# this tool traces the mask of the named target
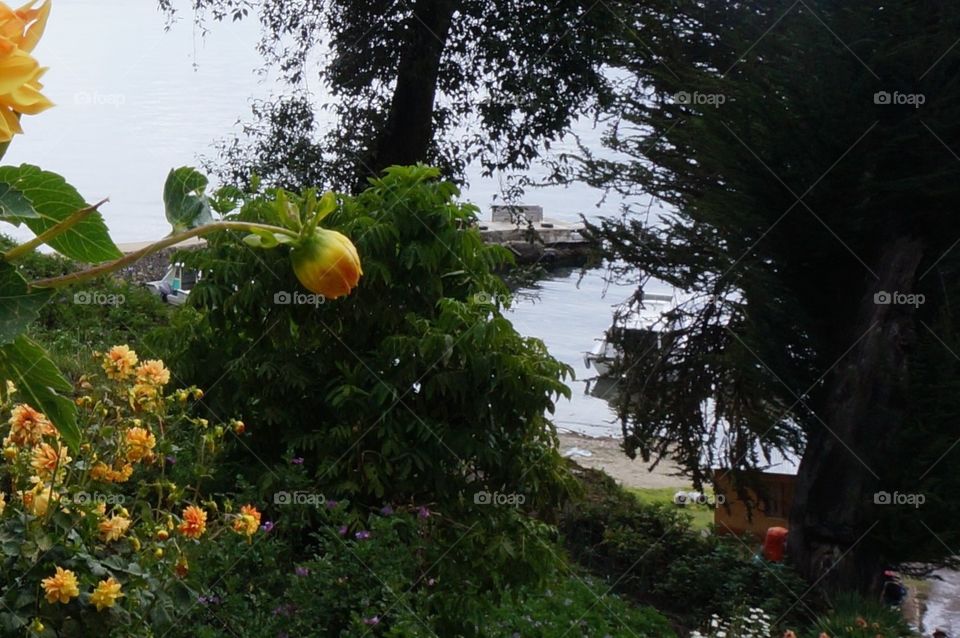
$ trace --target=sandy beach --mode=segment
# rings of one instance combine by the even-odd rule
[[[664,460],[651,472],[648,465],[640,459],[632,460],[625,455],[620,446],[620,440],[615,438],[595,438],[573,433],[559,433],[561,454],[570,458],[583,467],[603,470],[623,486],[637,488],[664,488],[669,487],[686,488],[691,485],[685,477],[677,476],[679,469],[672,461]]]

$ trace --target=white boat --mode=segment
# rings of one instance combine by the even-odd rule
[[[175,263],[170,266],[162,279],[146,283],[145,286],[152,292],[160,297],[164,302],[179,306],[185,303],[193,287],[203,277],[201,272],[187,268],[181,263]]]
[[[615,313],[613,324],[605,332],[604,336],[598,339],[593,349],[584,355],[584,364],[588,369],[593,368],[600,377],[607,376],[616,362],[623,355],[618,344],[624,341],[649,341],[651,348],[659,347],[665,325],[664,315],[677,306],[677,296],[672,293],[644,293],[641,306],[628,309]]]

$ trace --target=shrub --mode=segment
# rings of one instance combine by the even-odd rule
[[[690,515],[673,505],[642,503],[602,472],[575,467],[574,472],[583,487],[583,495],[569,504],[563,512],[560,527],[567,548],[578,563],[615,583],[617,590],[638,600],[649,603],[688,627],[700,627],[713,614],[732,619],[749,607],[760,607],[782,623],[802,620],[808,607],[796,601],[808,592],[806,583],[788,566],[766,562],[754,557],[742,540],[703,534],[692,528]],[[810,607],[817,604],[809,595],[804,599]]]
[[[387,503],[430,506],[443,525],[434,538],[453,550],[450,559],[472,567],[471,586],[494,588],[544,578],[557,562],[543,547],[550,530],[513,507],[485,503],[486,494],[510,494],[527,509],[551,509],[566,495],[570,482],[556,448],[555,430],[545,415],[569,389],[562,383],[571,370],[550,357],[541,341],[520,336],[501,312],[508,291],[493,269],[509,259],[503,248],[486,246],[471,224],[477,209],[456,201],[457,187],[437,179],[438,171],[421,166],[392,168],[357,197],[344,196],[323,225],[351,237],[359,250],[364,274],[353,294],[335,301],[303,295],[287,264],[286,247],[255,253],[227,235],[210,237],[207,247],[177,257],[206,273],[190,298],[204,312],[188,322],[179,317],[159,342],[174,351],[178,369],[192,382],[210,388],[203,405],[213,415],[240,412],[248,429],[220,477],[227,487],[238,473],[256,485],[265,499],[290,488],[274,469],[291,455],[301,457],[316,490],[361,509]],[[299,215],[313,195],[275,192],[239,195],[229,219],[260,223],[281,215]]]
[[[570,554],[584,567],[617,583],[618,590],[648,601],[654,600],[654,590],[671,565],[680,557],[702,554],[707,542],[691,528],[689,515],[674,506],[659,504],[643,504],[616,484],[612,478],[600,471],[575,467],[574,472],[583,487],[582,495],[567,505],[563,512],[559,526]]]
[[[161,361],[137,361],[136,352],[119,345],[102,356],[102,371],[80,378],[77,404],[83,438],[79,449],[68,449],[45,415],[18,401],[19,391],[8,383],[0,410],[8,419],[3,427],[3,461],[0,465],[0,560],[2,565],[0,626],[4,635],[27,632],[34,636],[153,635],[154,629],[168,627],[177,604],[189,591],[190,563],[209,539],[225,536],[244,544],[258,530],[257,510],[249,508],[223,514],[216,503],[198,499],[200,484],[209,471],[223,438],[224,427],[188,415],[189,403],[201,394],[195,387],[165,392],[171,376]]]
[[[807,633],[813,638],[826,634],[830,638],[877,638],[881,637],[892,638],[918,635],[906,623],[899,609],[886,606],[875,600],[870,600],[854,594],[847,594],[838,597],[830,606],[829,611],[817,618],[812,629]]]

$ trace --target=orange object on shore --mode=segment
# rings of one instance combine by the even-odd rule
[[[783,527],[772,527],[767,530],[763,546],[763,555],[766,560],[773,562],[783,562],[786,546],[788,530]]]

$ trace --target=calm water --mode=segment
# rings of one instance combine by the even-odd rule
[[[237,122],[248,117],[250,99],[268,97],[279,89],[273,78],[256,73],[262,63],[254,48],[260,32],[254,21],[216,25],[205,37],[190,24],[189,13],[168,32],[154,0],[61,0],[55,5],[46,35],[35,53],[48,70],[45,92],[58,106],[40,116],[24,118],[25,135],[16,139],[4,160],[8,163],[32,162],[65,175],[91,202],[108,196],[111,200],[102,210],[114,237],[120,243],[158,238],[169,232],[161,202],[162,183],[171,167],[198,163],[198,155],[210,154],[213,142],[237,131]],[[543,338],[553,355],[574,367],[578,379],[572,383],[573,400],[561,400],[555,416],[559,427],[595,435],[618,432],[606,401],[585,394],[587,372],[581,358],[611,321],[612,306],[625,298],[631,290],[615,287],[606,292],[600,273],[594,271],[580,281],[577,273],[560,274],[542,283],[535,291],[522,291],[510,316],[522,333]],[[548,216],[568,220],[617,212],[618,201],[610,200],[599,210],[600,192],[582,187],[542,189],[529,194],[525,202],[544,206]],[[465,197],[487,211],[501,189],[500,177],[484,179],[473,169]],[[587,123],[577,131],[587,141],[598,139]]]

